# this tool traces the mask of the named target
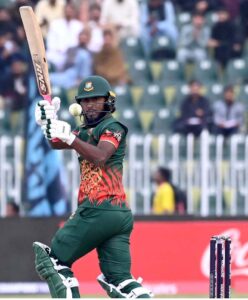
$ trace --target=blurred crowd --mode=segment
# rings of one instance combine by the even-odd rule
[[[248,35],[248,0],[98,0],[42,0],[38,1],[24,0],[0,0],[0,131],[10,130],[18,133],[22,130],[29,91],[29,80],[32,67],[26,39],[19,13],[19,7],[23,5],[31,5],[34,9],[43,32],[49,65],[51,83],[54,89],[63,90],[67,96],[68,91],[76,87],[80,81],[88,75],[95,74],[103,76],[114,86],[126,86],[130,87],[140,84],[131,69],[134,64],[133,58],[126,52],[125,43],[131,37],[140,42],[142,50],[139,55],[146,62],[165,62],[171,60],[178,62],[184,69],[193,64],[197,65],[206,60],[212,61],[225,86],[219,100],[214,102],[201,92],[206,82],[196,77],[185,76],[182,80],[189,83],[189,94],[181,99],[177,107],[178,113],[171,125],[171,131],[187,134],[191,132],[197,136],[203,128],[207,128],[214,133],[222,134],[226,136],[244,129],[246,120],[244,103],[236,99],[236,81],[225,81],[225,76],[230,63],[236,59],[244,60],[244,65],[248,63],[247,39]],[[248,83],[248,74],[242,72],[241,85]],[[167,86],[166,80],[162,83]]]

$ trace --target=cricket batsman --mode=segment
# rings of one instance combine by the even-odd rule
[[[122,182],[123,161],[126,147],[126,138],[128,130],[125,126],[113,118],[112,114],[115,110],[116,97],[109,84],[102,76],[90,76],[82,81],[79,86],[76,101],[82,108],[83,124],[73,132],[71,126],[66,122],[57,119],[57,115],[60,105],[59,98],[54,98],[51,104],[45,100],[40,100],[36,106],[35,113],[36,121],[41,127],[45,136],[49,141],[53,149],[71,149],[77,152],[80,169],[80,184],[78,198],[78,207],[75,213],[68,219],[63,227],[56,232],[51,242],[51,248],[39,242],[34,242],[33,246],[35,254],[35,264],[36,270],[40,277],[48,283],[52,298],[80,298],[79,285],[71,269],[74,262],[94,249],[97,250],[100,267],[102,274],[97,277],[99,283],[111,298],[151,298],[151,293],[141,285],[140,281],[133,278],[130,272],[131,267],[130,248],[130,237],[133,227],[133,217],[127,202]]]

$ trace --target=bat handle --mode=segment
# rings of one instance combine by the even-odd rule
[[[47,94],[49,95],[42,95],[44,99],[45,100],[49,101],[51,104],[52,99],[51,95]],[[57,142],[61,141],[57,138],[55,138],[51,140],[53,141],[51,142]]]
[[[45,100],[49,101],[51,104],[52,99],[51,95],[42,95],[44,99]]]

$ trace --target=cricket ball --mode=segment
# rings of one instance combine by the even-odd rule
[[[80,116],[82,112],[82,108],[81,105],[78,104],[78,103],[74,103],[69,106],[69,111],[72,116]]]

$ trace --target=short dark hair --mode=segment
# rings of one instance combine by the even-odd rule
[[[95,9],[101,11],[101,7],[98,3],[94,3],[90,5],[89,8],[90,11],[95,10]]]
[[[19,213],[20,209],[18,204],[13,201],[11,201],[6,204],[10,206],[11,206],[14,212]]]
[[[222,5],[217,9],[217,13],[221,12],[225,12],[229,14],[229,10],[223,5]]]
[[[168,181],[169,183],[171,180],[171,170],[167,168],[163,167],[159,167],[158,170],[162,176],[164,180]]]
[[[199,80],[195,79],[193,79],[189,81],[189,84],[190,86],[194,84],[202,85],[202,84]]]
[[[234,86],[230,84],[229,84],[225,86],[224,89],[224,93],[228,91],[232,91],[233,93],[234,89]]]
[[[198,11],[193,11],[192,16],[192,18],[200,16],[199,17],[205,18],[204,14]]]

